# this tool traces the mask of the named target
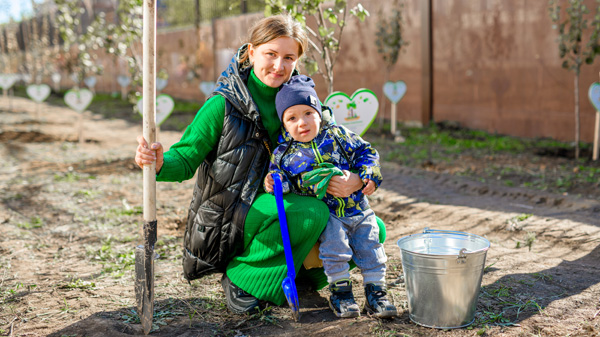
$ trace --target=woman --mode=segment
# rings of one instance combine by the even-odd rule
[[[281,124],[275,108],[275,97],[281,85],[290,79],[307,47],[308,39],[301,25],[290,17],[281,15],[262,19],[252,27],[248,43],[241,47],[229,66],[222,74],[213,93],[200,110],[179,141],[164,153],[161,143],[153,143],[149,149],[143,137],[139,135],[135,161],[141,167],[156,161],[157,181],[181,181],[192,178],[198,168],[198,177],[195,185],[184,238],[183,274],[188,280],[195,279],[212,272],[223,272],[222,285],[227,298],[228,308],[235,313],[252,313],[259,309],[259,299],[281,305],[286,300],[280,284],[286,275],[286,266],[274,197],[263,190],[262,182],[266,174],[271,153],[276,144]],[[298,269],[326,226],[329,215],[327,205],[315,198],[290,194],[285,196],[285,204],[295,265]],[[337,176],[330,182],[327,192],[335,196],[346,197],[363,186],[361,179],[355,173],[345,172],[345,176]],[[305,274],[321,287],[327,285],[321,268]]]

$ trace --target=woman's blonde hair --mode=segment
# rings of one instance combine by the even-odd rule
[[[298,57],[300,58],[308,48],[308,37],[304,29],[300,23],[295,20],[289,15],[276,15],[259,20],[251,27],[247,43],[251,43],[254,48],[260,45],[268,42],[280,37],[289,37],[295,40],[299,44]],[[249,60],[248,49],[246,49],[239,54],[239,63],[244,64]]]

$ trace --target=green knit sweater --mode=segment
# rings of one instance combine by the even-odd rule
[[[281,284],[286,275],[287,269],[274,195],[259,192],[246,217],[244,227],[244,250],[240,255],[233,258],[227,268],[227,274],[233,283],[259,299],[281,305],[285,300]],[[217,94],[209,99],[198,112],[193,121],[187,128],[180,141],[170,147],[169,151],[164,153],[164,163],[157,177],[157,181],[182,181],[192,178],[200,164],[211,150],[217,146],[223,129],[225,105],[225,98]],[[291,193],[284,196],[284,200],[293,255],[298,282],[310,282],[318,289],[327,285],[326,278],[322,268],[306,270],[302,267],[302,263],[326,226],[329,216],[329,210],[325,203],[313,197],[299,196]],[[278,88],[273,88],[261,83],[252,70],[247,86],[259,110],[262,122],[268,132],[272,145],[276,144],[281,124],[276,112],[275,98]],[[381,242],[386,237],[383,223],[379,221]]]

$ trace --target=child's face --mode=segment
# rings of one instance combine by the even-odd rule
[[[313,108],[307,105],[296,105],[290,107],[286,110],[284,112],[282,121],[285,128],[290,134],[294,140],[301,142],[308,142],[314,139],[319,134],[321,119],[320,114]]]

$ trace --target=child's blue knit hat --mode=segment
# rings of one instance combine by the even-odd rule
[[[306,105],[312,107],[321,114],[321,105],[315,90],[314,88],[315,84],[311,78],[304,75],[295,75],[288,82],[283,84],[276,96],[275,100],[277,113],[280,120],[282,120],[282,117],[285,110],[294,105]]]

